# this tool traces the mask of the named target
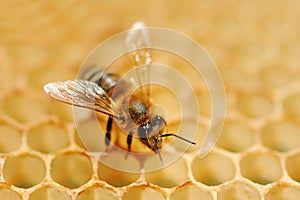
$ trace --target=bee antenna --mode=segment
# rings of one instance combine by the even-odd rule
[[[187,142],[191,144],[196,145],[196,143],[185,138],[178,135],[172,133],[168,133],[168,134],[161,135],[161,137],[166,137],[173,136]]]

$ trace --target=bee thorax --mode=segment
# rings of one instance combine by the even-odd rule
[[[139,125],[143,123],[147,120],[148,110],[146,105],[142,102],[138,100],[136,100],[131,102],[130,103],[130,107],[129,105],[128,111],[130,115],[131,119],[135,124]]]

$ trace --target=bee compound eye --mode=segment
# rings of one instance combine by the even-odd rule
[[[145,139],[147,138],[147,133],[146,126],[139,126],[138,129],[138,133],[140,138]]]

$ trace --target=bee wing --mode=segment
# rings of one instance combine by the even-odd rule
[[[143,22],[136,22],[128,32],[125,42],[125,45],[127,49],[131,53],[129,55],[131,60],[133,64],[133,67],[137,69],[135,70],[136,74],[136,77],[133,83],[137,86],[140,86],[144,84],[148,84],[150,81],[150,73],[149,66],[152,62],[152,56],[149,50],[148,50],[151,45],[149,31],[145,26]],[[150,95],[150,88],[148,87],[146,91],[144,91],[145,94],[148,98]]]
[[[119,119],[120,115],[113,109],[113,103],[111,99],[103,89],[96,84],[96,83],[84,80],[69,80],[67,81],[53,82],[47,83],[44,87],[45,92],[53,98],[68,104],[93,110],[112,116]]]

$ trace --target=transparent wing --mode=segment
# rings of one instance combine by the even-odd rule
[[[67,80],[69,81],[52,82],[45,85],[44,88],[45,92],[53,98],[68,104],[93,110],[109,115],[117,119],[121,117],[113,108],[114,106],[113,102],[104,90],[96,84],[96,83],[84,80]]]
[[[136,22],[128,32],[125,43],[125,45],[127,49],[130,53],[129,54],[131,60],[133,64],[133,67],[136,68],[136,83],[133,83],[139,86],[149,83],[150,79],[150,74],[149,65],[150,65],[152,61],[152,57],[149,48],[151,45],[149,33],[143,22]],[[147,87],[147,90],[143,92],[149,97],[150,95],[150,89],[151,88]]]

